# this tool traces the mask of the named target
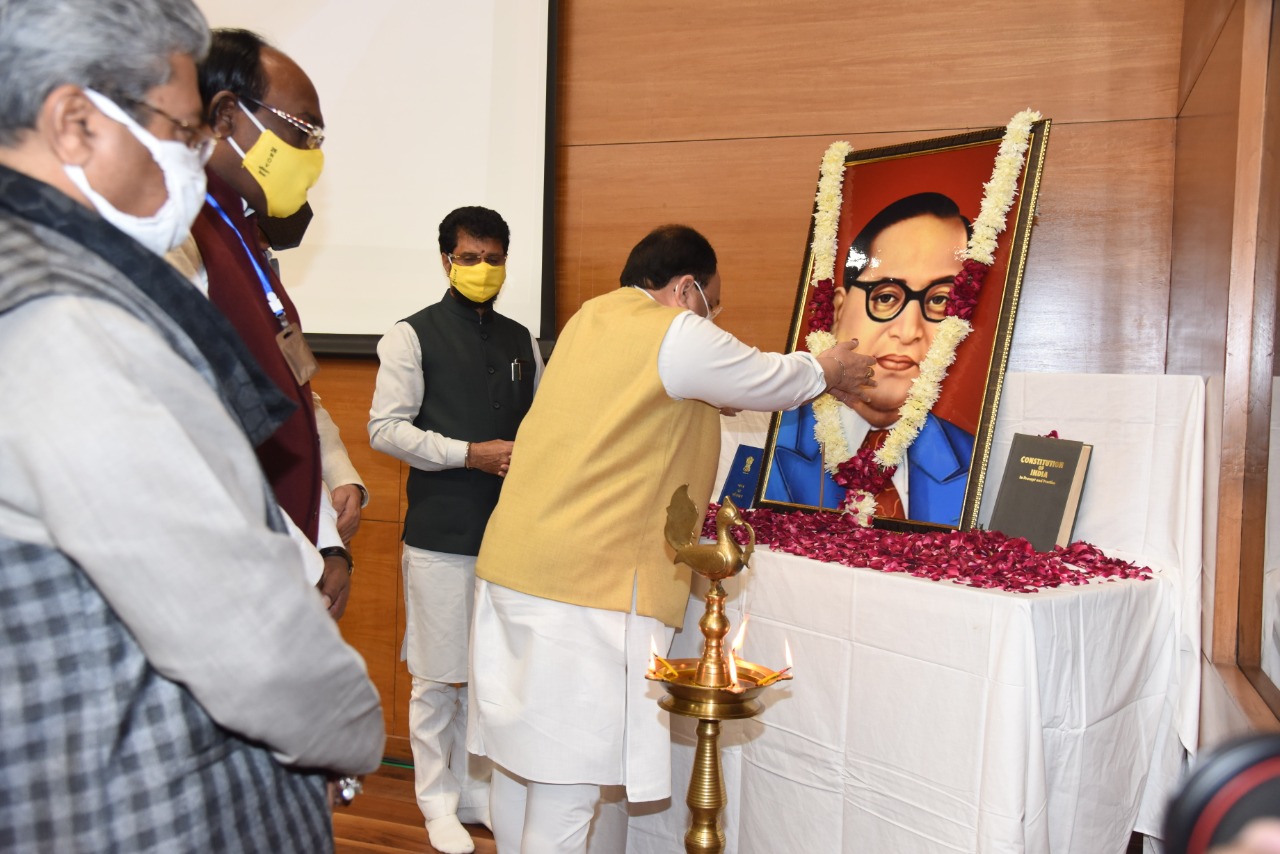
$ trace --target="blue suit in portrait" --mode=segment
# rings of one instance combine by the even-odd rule
[[[908,517],[912,520],[957,526],[962,509],[975,436],[955,425],[930,414],[907,454]],[[815,417],[810,403],[783,413],[770,469],[767,473],[764,500],[838,509],[846,493],[823,468],[821,448],[814,435]]]

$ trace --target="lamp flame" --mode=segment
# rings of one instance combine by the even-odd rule
[[[791,672],[793,665],[793,661],[792,654],[789,643],[789,640],[784,639],[786,670]]]
[[[736,656],[742,648],[745,639],[745,635],[750,617],[745,615],[738,631],[735,636],[731,646],[732,654]]]
[[[651,650],[649,658],[648,666],[649,672],[656,672],[657,656],[656,642],[651,635]]]
[[[729,690],[736,690],[739,688],[738,679],[738,672],[736,663],[737,657],[732,651],[728,657],[728,666],[730,683]]]

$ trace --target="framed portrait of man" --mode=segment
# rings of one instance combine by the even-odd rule
[[[821,330],[829,342],[857,339],[857,351],[874,357],[876,386],[850,407],[827,398],[772,417],[756,504],[777,509],[850,510],[853,496],[874,496],[874,526],[899,530],[969,529],[976,523],[998,402],[1014,324],[1050,124],[1039,119],[1025,129],[1020,168],[1010,168],[1002,143],[1013,130],[998,128],[845,154],[837,197],[838,212],[826,211],[825,228],[834,230],[834,259],[827,258],[829,280],[816,282],[815,249],[823,244],[822,180],[790,327],[788,351],[811,349],[814,330]],[[901,447],[900,462],[866,488],[843,460],[868,459],[887,439]],[[972,262],[976,232],[998,234],[983,264]],[[958,344],[946,343],[954,327],[957,299],[964,303],[965,330]],[[1008,206],[993,229],[990,196],[1004,192]],[[971,269],[979,272],[976,298],[964,283]],[[954,351],[954,363],[939,367],[939,349],[944,360]],[[899,436],[904,421],[911,421],[909,436]]]

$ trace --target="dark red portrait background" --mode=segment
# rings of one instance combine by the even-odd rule
[[[896,200],[920,192],[940,192],[955,200],[962,214],[972,222],[978,215],[986,181],[990,179],[993,163],[1001,142],[997,140],[902,155],[875,156],[874,152],[852,152],[845,171],[835,267],[835,285],[842,288],[845,257],[854,237],[876,213]],[[995,262],[986,279],[971,321],[975,330],[958,348],[956,362],[950,369],[934,414],[974,434],[978,427],[1006,283],[1012,232],[1008,229],[999,236]],[[797,348],[803,349],[810,311],[807,299]],[[1017,221],[1018,205],[1016,199],[1006,218],[1007,227]],[[1019,198],[1025,179],[1025,170],[1019,181]]]

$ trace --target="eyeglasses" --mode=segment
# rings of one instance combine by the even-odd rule
[[[692,282],[698,290],[707,311],[705,318],[710,321],[714,321],[717,316],[721,313],[724,305],[718,304],[713,310],[710,306],[705,293],[700,283],[695,280]]]
[[[454,254],[450,253],[446,255],[451,263],[459,266],[468,267],[476,265],[483,262],[495,267],[504,266],[507,259],[507,254],[488,254],[464,253]]]
[[[217,144],[217,139],[203,122],[199,123],[193,123],[176,118],[164,110],[143,100],[122,97],[121,100],[132,106],[146,109],[162,117],[177,127],[185,145],[200,156],[202,164],[207,162]]]
[[[268,111],[291,125],[305,134],[304,147],[311,150],[320,149],[325,139],[325,133],[324,128],[304,120],[296,116],[274,107],[246,96],[240,96],[242,100]]]
[[[945,317],[952,286],[952,281],[934,283],[923,290],[914,290],[895,280],[884,279],[876,281],[857,281],[847,282],[847,287],[856,287],[864,291],[866,296],[866,312],[869,318],[878,322],[889,322],[900,315],[908,303],[916,300],[920,303],[922,315],[927,322],[940,323]]]

